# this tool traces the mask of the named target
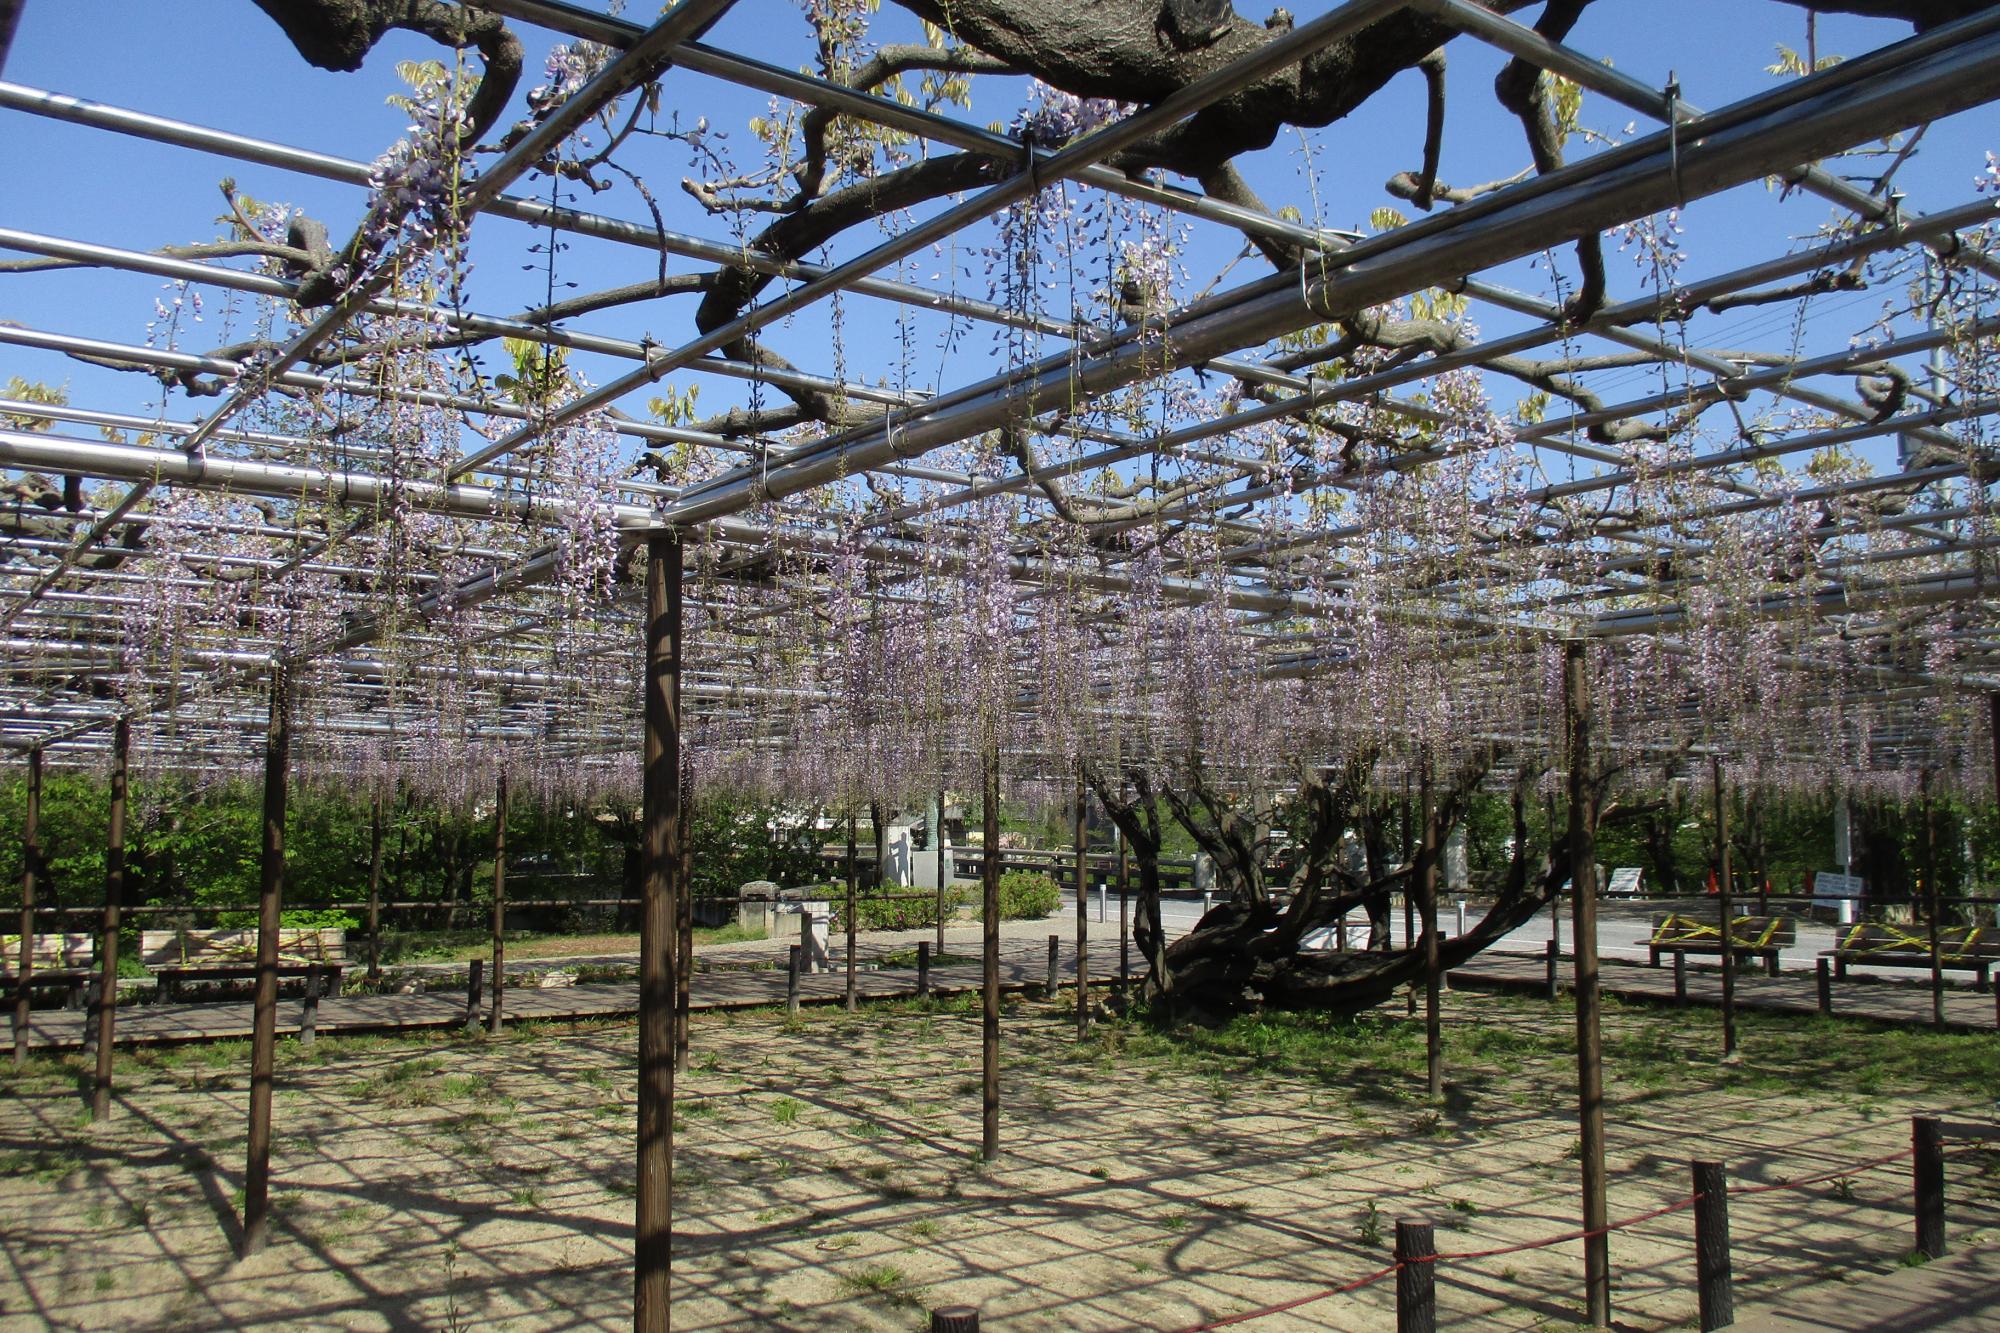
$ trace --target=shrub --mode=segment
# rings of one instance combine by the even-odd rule
[[[937,923],[936,897],[933,891],[888,886],[878,892],[913,896],[870,900],[865,889],[857,906],[858,928],[865,930],[908,930],[932,927]],[[1011,871],[1002,875],[999,885],[1000,913],[1002,920],[1043,918],[1057,909],[1061,895],[1055,880],[1043,872]],[[945,892],[947,918],[963,906],[981,901],[977,885],[956,885]],[[844,930],[845,884],[829,884],[819,890],[832,905],[834,930]]]
[[[934,891],[886,886],[880,890],[862,890],[857,907],[857,928],[865,930],[908,930],[928,928],[937,924],[937,903]],[[825,885],[820,891],[832,905],[835,930],[844,930],[845,884]],[[946,890],[945,906],[947,918],[972,899],[971,892],[962,885]],[[874,892],[913,895],[889,900],[870,899],[867,895]]]
[[[1052,877],[1042,872],[1017,870],[1004,873],[999,880],[999,904],[1002,919],[1035,919],[1047,916],[1058,908],[1060,897],[1058,885]]]

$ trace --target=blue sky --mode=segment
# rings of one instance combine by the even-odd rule
[[[184,0],[171,6],[115,0],[34,0],[26,7],[4,75],[8,80],[367,161],[399,137],[405,117],[383,99],[397,88],[395,61],[435,58],[441,49],[411,34],[391,34],[358,75],[310,69],[250,0]],[[364,207],[360,189],[0,111],[0,224],[133,248],[214,238],[223,175],[253,197],[301,206],[342,238]],[[1685,4],[1606,0],[1590,9],[1570,43],[1657,87],[1676,71],[1687,99],[1711,108],[1771,87],[1776,45],[1805,46],[1805,13],[1787,4],[1722,0]],[[1355,116],[1323,131],[1288,136],[1244,166],[1270,205],[1292,205],[1330,226],[1365,226],[1389,175],[1418,165],[1422,81],[1408,71]],[[0,317],[51,330],[128,342],[144,340],[159,282],[105,271],[0,276]],[[1697,277],[1780,252],[1829,218],[1826,204],[1751,189],[1691,207],[1686,218],[1687,274]],[[1460,184],[1511,174],[1527,162],[1518,127],[1495,107],[1489,89],[1501,58],[1463,38],[1450,47],[1451,100],[1441,178]],[[834,329],[830,307],[798,316],[772,334],[773,344],[807,369],[862,379],[896,376],[897,308],[850,296]],[[1898,180],[1914,206],[1930,211],[1967,200],[1987,149],[2000,146],[1990,109],[1936,125]],[[487,217],[474,228],[473,306],[502,314],[536,304],[547,279],[526,247],[542,240],[517,224]],[[39,352],[0,347],[0,374],[67,383],[77,404],[144,413],[160,406],[154,383]],[[686,124],[705,116],[747,166],[762,156],[746,121],[769,110],[768,98],[678,70],[665,82],[665,106]],[[808,28],[794,4],[743,0],[710,36],[711,43],[794,67],[811,61]],[[943,351],[944,326],[935,317],[906,317],[915,388],[944,387],[991,372],[992,333],[980,328]],[[681,143],[650,138],[627,155],[663,205],[667,227],[721,239],[730,236],[729,219],[706,216],[678,186],[693,168]],[[583,290],[647,277],[654,261],[642,251],[567,237],[556,280]],[[582,327],[675,345],[693,336],[691,297],[589,318]],[[1800,344],[1810,352],[1840,347],[1880,309],[1884,291],[1823,298]],[[1793,339],[1790,308],[1742,312],[1701,333],[1714,345],[1782,347]],[[927,254],[890,275],[986,297],[981,255]],[[1821,53],[1864,51],[1907,34],[1904,24],[1826,17],[1818,23]],[[1241,245],[1233,233],[1196,225],[1186,263],[1200,285]],[[202,326],[184,331],[181,347],[202,351],[242,332],[224,296],[211,294]],[[980,124],[1011,119],[1020,101],[1019,80],[983,81],[967,118]],[[629,186],[594,197],[566,185],[564,202],[643,223],[647,210]],[[745,399],[737,382],[701,376],[701,409],[720,410]],[[1491,276],[1541,294],[1551,290],[1546,268],[1523,262]],[[1584,124],[1617,134],[1636,118],[1592,96]],[[530,52],[524,88],[535,83],[552,35],[516,24]],[[891,4],[877,20],[880,40],[912,40],[916,25]],[[1630,258],[1610,254],[1614,297],[1637,295],[1639,274]],[[881,236],[865,226],[841,238],[832,257],[848,258]],[[600,383],[624,367],[580,356],[578,366]],[[1488,333],[1513,327],[1513,318],[1482,309],[1478,317]],[[186,419],[201,408],[177,399],[167,412]],[[1232,281],[1262,274],[1253,262],[1236,268]],[[1327,7],[1298,5],[1301,22]],[[1626,393],[1648,387],[1635,371]]]

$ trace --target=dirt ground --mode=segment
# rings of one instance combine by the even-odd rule
[[[1440,1105],[1424,1099],[1421,1031],[1394,1012],[1351,1023],[1269,1021],[1175,1035],[1113,1022],[1079,1046],[1062,1009],[1022,1001],[1005,1020],[1004,1155],[979,1164],[977,1015],[961,1003],[810,1011],[794,1021],[767,1010],[697,1017],[677,1121],[676,1328],[914,1328],[931,1305],[971,1303],[998,1329],[1177,1329],[1353,1281],[1385,1267],[1397,1216],[1429,1217],[1447,1253],[1489,1249],[1561,1233],[1577,1225],[1573,1062],[1567,1006],[1511,997],[1449,995],[1451,1083]],[[46,1060],[0,1080],[0,1324],[7,1328],[618,1329],[630,1324],[635,1029],[625,1023],[521,1029],[503,1038],[343,1039],[280,1049],[272,1248],[235,1263],[248,1074],[242,1043],[121,1055],[116,1116],[96,1129],[80,1111],[80,1065]],[[1990,1036],[1947,1037],[1800,1020],[1746,1018],[1742,1067],[1717,1068],[1712,1015],[1613,1007],[1606,1018],[1613,1218],[1654,1210],[1687,1194],[1689,1157],[1721,1157],[1739,1184],[1796,1181],[1907,1147],[1913,1110],[1991,1121]],[[1738,1304],[1894,1266],[1910,1247],[1907,1161],[1731,1201]],[[1441,1322],[1455,1329],[1565,1328],[1581,1315],[1579,1245],[1439,1265]],[[1618,1233],[1611,1244],[1620,1328],[1692,1327],[1691,1215],[1681,1211]],[[1255,1330],[1394,1327],[1388,1281],[1244,1325]],[[1948,1164],[1954,1243],[2000,1220],[1989,1159],[1968,1154]]]

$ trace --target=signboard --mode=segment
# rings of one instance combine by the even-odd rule
[[[1813,892],[1816,905],[1829,905],[1839,899],[1858,899],[1865,895],[1865,883],[1862,877],[1829,871],[1814,872],[1813,881]]]
[[[1638,896],[1641,887],[1642,869],[1635,867],[1620,867],[1612,870],[1606,892],[1610,896]]]

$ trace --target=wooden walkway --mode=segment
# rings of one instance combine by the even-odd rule
[[[1909,1330],[1925,1330],[1929,1333],[1972,1333],[2000,1327],[2000,1250],[1980,1249],[1934,1261],[1919,1268],[1906,1269],[1853,1283],[1831,1283],[1787,1295],[1780,1308],[1752,1308],[1741,1313],[1731,1328],[1737,1333],[1904,1333]]]
[[[466,1022],[466,999],[463,989],[409,994],[354,994],[322,999],[315,1028],[321,1036],[456,1027]],[[248,999],[228,1002],[126,1004],[117,1011],[115,1047],[249,1038],[252,1031],[252,1007]],[[504,995],[506,1020],[565,1020],[629,1017],[638,1013],[637,982],[546,987],[509,984]],[[735,1009],[784,1004],[788,974],[782,969],[697,971],[689,985],[692,1010]],[[86,1015],[81,1011],[50,1009],[33,1012],[29,1043],[37,1050],[74,1050],[83,1047]],[[1003,991],[1038,989],[1047,976],[1046,950],[1029,953],[1016,950],[1001,955],[1000,978]],[[856,992],[863,999],[913,997],[917,991],[915,969],[858,970]],[[845,969],[836,953],[834,971],[800,976],[801,1004],[838,1003],[845,995]],[[931,969],[932,993],[949,995],[979,990],[983,980],[980,965],[960,963]],[[277,1031],[280,1036],[298,1033],[304,1000],[289,995],[279,1000]],[[1074,950],[1063,949],[1058,972],[1065,985],[1073,982]],[[484,997],[479,1016],[484,1023],[491,1001],[490,990]]]
[[[357,994],[326,998],[320,1002],[316,1031],[325,1035],[450,1028],[465,1022],[465,998],[462,988],[414,994]],[[243,1001],[127,1004],[117,1014],[116,1045],[125,1046],[249,1038],[252,1006]],[[519,977],[510,965],[504,1012],[509,1020],[560,1020],[630,1017],[638,1011],[636,982],[539,988],[532,978],[555,960],[522,960]],[[1932,1021],[1929,985],[1850,981],[1834,985],[1835,1014],[1922,1026]],[[750,1008],[784,1003],[787,974],[781,969],[722,968],[695,973],[689,1003],[697,1010]],[[1818,1011],[1815,977],[1791,972],[1774,978],[1746,969],[1737,976],[1737,1004],[1742,1010],[1810,1014]],[[1449,973],[1453,985],[1538,992],[1546,985],[1546,963],[1540,956],[1489,951]],[[1673,970],[1607,961],[1601,971],[1603,991],[1621,998],[1673,1003]],[[85,1016],[81,1011],[35,1010],[30,1041],[36,1049],[71,1050],[83,1047]],[[1946,988],[1947,1024],[1960,1029],[1993,1030],[1996,1026],[1995,998],[1960,986]],[[1011,940],[1001,959],[1001,986],[1008,991],[1037,989],[1046,976],[1046,949],[1023,950]],[[860,970],[856,990],[866,1000],[915,996],[915,969]],[[844,996],[844,971],[836,955],[834,971],[800,977],[801,1004],[835,1003]],[[960,963],[931,969],[932,989],[940,995],[977,991],[982,981],[978,964]],[[1688,969],[1688,1004],[1720,1007],[1720,972],[1710,968]],[[279,1000],[278,1032],[297,1033],[304,1001],[292,995]],[[1066,985],[1074,979],[1074,946],[1064,942],[1058,972]],[[1565,957],[1559,965],[1558,982],[1567,991],[1573,979],[1572,961]],[[1107,984],[1103,955],[1094,953],[1094,983]]]
[[[1921,983],[1848,980],[1833,982],[1832,1007],[1834,1015],[1927,1026],[1932,1020],[1931,992],[1927,973]],[[1816,976],[1792,971],[1772,978],[1748,967],[1738,970],[1735,983],[1736,1004],[1740,1010],[1811,1014],[1818,1012]],[[1481,987],[1541,991],[1546,985],[1546,959],[1537,955],[1504,953],[1491,949],[1449,973],[1449,981],[1473,990]],[[1673,969],[1610,961],[1601,964],[1600,985],[1606,995],[1674,1004]],[[1996,996],[1947,982],[1944,1010],[1949,1027],[1992,1031],[1996,1026]],[[1687,973],[1687,1004],[1720,1008],[1721,974],[1718,968],[1690,966]],[[1571,989],[1574,973],[1573,960],[1566,955],[1558,964],[1558,981],[1565,993]]]

